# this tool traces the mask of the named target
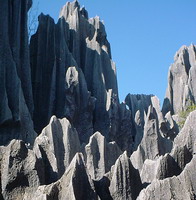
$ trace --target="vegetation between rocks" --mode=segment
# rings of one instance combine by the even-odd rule
[[[196,104],[191,101],[189,106],[184,110],[179,113],[180,119],[178,123],[178,124],[180,128],[181,129],[182,129],[188,116],[192,111],[196,110]]]

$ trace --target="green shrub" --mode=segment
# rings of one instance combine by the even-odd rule
[[[190,104],[187,108],[179,113],[180,120],[179,120],[178,124],[181,130],[182,126],[183,127],[186,120],[188,116],[192,111],[196,110],[196,103],[195,105],[192,101],[188,104]]]

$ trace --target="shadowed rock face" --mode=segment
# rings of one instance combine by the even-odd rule
[[[0,144],[3,145],[7,144],[10,140],[14,138],[23,140],[32,144],[36,136],[33,129],[33,125],[31,119],[31,115],[33,112],[33,105],[32,90],[30,70],[29,51],[28,45],[27,22],[27,12],[30,7],[32,2],[28,0],[17,0],[12,2],[7,0],[5,1],[1,1],[0,6],[0,13],[2,13],[0,17],[0,77]]]
[[[77,64],[72,54],[68,49],[70,36],[68,23],[66,23],[64,19],[60,19],[56,25],[53,19],[43,14],[39,16],[39,26],[36,34],[32,36],[30,45],[31,53],[31,61],[32,77],[33,93],[35,105],[35,109],[33,119],[34,119],[35,129],[41,133],[41,129],[47,125],[52,115],[55,115],[61,118],[66,117],[72,122],[79,132],[82,141],[94,132],[92,122],[95,100],[88,91],[85,78],[81,69],[77,67]]]
[[[144,161],[147,159],[154,160],[158,159],[159,156],[171,151],[172,147],[172,142],[169,140],[161,136],[159,126],[158,114],[157,113],[155,107],[151,106],[149,106],[144,126],[144,134],[140,144],[139,145],[136,151],[131,155],[131,159],[134,166],[136,168],[140,170],[142,169]]]
[[[50,16],[41,14],[39,18],[39,24],[37,32],[31,37],[30,46],[30,59],[27,32],[27,12],[32,2],[26,0],[1,1],[0,4],[0,128],[0,199],[13,200],[65,200],[90,200],[165,199],[196,199],[195,175],[196,131],[196,110],[190,114],[180,132],[177,123],[179,110],[185,109],[191,101],[195,104],[195,46],[182,47],[176,55],[174,64],[170,67],[168,88],[162,111],[161,111],[158,98],[153,95],[128,95],[123,103],[119,104],[115,65],[111,59],[111,52],[104,26],[98,17],[88,19],[88,14],[85,8],[80,8],[78,1],[69,2],[63,7],[57,25]],[[40,134],[37,138],[34,129]]]
[[[176,133],[178,130],[175,125],[176,125],[173,119],[169,114],[164,117],[161,111],[160,106],[159,100],[156,96],[152,95],[137,94],[137,95],[130,94],[125,98],[125,102],[128,107],[129,107],[131,115],[130,118],[132,122],[131,130],[133,139],[133,150],[136,150],[139,144],[141,143],[144,136],[145,129],[149,129],[147,127],[151,128],[150,133],[152,133],[153,129],[157,129],[153,131],[156,133],[158,131],[161,137],[168,137],[172,139],[176,136]],[[151,114],[149,114],[149,107],[151,107]],[[147,124],[150,123],[150,125]]]
[[[139,145],[143,137],[144,128],[145,120],[148,111],[148,107],[153,104],[152,103],[151,98],[154,96],[152,95],[134,95],[128,94],[125,100],[126,105],[128,106],[131,112],[131,118],[133,121],[132,132],[134,143],[134,150],[136,150],[138,145]]]

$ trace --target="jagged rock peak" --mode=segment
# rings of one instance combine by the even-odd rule
[[[78,66],[72,54],[69,49],[69,43],[73,42],[70,38],[70,33],[69,26],[64,19],[60,19],[56,25],[52,18],[44,15],[40,15],[39,20],[39,25],[36,34],[31,37],[30,45],[31,61],[31,67],[33,91],[34,102],[35,108],[33,117],[35,129],[38,133],[48,124],[52,115],[55,115],[60,118],[66,117],[73,123],[82,138],[86,138],[86,135],[92,134],[92,114],[94,107],[95,98],[93,98],[87,88],[86,80],[82,71]]]
[[[132,94],[128,94],[125,99],[126,104],[129,108],[131,112],[131,118],[133,123],[132,130],[133,139],[134,143],[133,146],[133,150],[136,150],[142,139],[144,134],[144,126],[147,119],[147,115],[149,107],[150,106],[156,113],[157,118],[158,122],[158,129],[162,129],[160,131],[162,135],[169,135],[168,133],[169,131],[172,136],[173,126],[169,124],[172,123],[172,119],[169,120],[171,121],[165,121],[162,114],[160,107],[160,103],[158,97],[151,95],[138,94],[136,95]]]
[[[128,120],[128,114],[119,103],[118,90],[116,74],[116,68],[114,63],[111,59],[110,44],[109,44],[103,23],[97,17],[88,20],[83,14],[85,10],[79,10],[78,2],[74,1],[65,5],[61,12],[61,17],[56,25],[48,16],[41,16],[39,25],[36,34],[32,36],[30,43],[31,65],[34,103],[35,101],[34,118],[35,129],[40,133],[42,128],[47,125],[51,116],[55,115],[59,118],[65,117],[76,127],[81,142],[87,143],[88,139],[94,132],[99,131],[105,136],[108,141],[116,141],[118,133],[123,130],[122,135],[128,136],[130,141],[131,135],[130,131],[123,122]],[[121,147],[124,151],[128,145],[123,140]]]
[[[108,143],[103,135],[100,134],[102,133],[96,132],[90,137],[89,142],[85,147],[84,154],[85,159],[88,171],[89,171],[89,173],[93,179],[98,179],[102,178],[105,173],[109,172],[109,169],[110,171],[112,164],[113,166],[116,160],[121,154],[122,153],[121,151],[115,142],[112,142]]]
[[[162,110],[164,115],[169,111],[171,111],[171,114],[177,114],[183,110],[192,103],[196,102],[196,69],[196,46],[192,44],[188,47],[186,46],[182,46],[179,51],[175,54],[174,61],[174,62],[170,67],[168,74],[168,87],[166,92],[166,96],[163,104],[163,108]]]
[[[100,51],[98,47],[96,47],[100,45],[104,51],[105,50],[109,55],[111,59],[111,54],[110,45],[106,38],[107,38],[107,33],[106,35],[105,27],[103,23],[98,16],[88,19],[88,13],[83,6],[81,9],[78,1],[74,1],[72,2],[67,2],[65,6],[61,9],[59,16],[60,18],[62,17],[64,18],[66,22],[68,22],[70,29],[72,29],[81,34],[81,36],[77,38],[80,39],[87,39],[90,41],[94,38],[95,41],[99,43],[99,45],[93,45],[95,50],[97,50],[100,54]]]
[[[185,66],[185,62],[189,61],[190,62],[190,66],[195,65],[195,57],[194,55],[196,50],[196,46],[193,44],[192,44],[189,46],[183,45],[176,53],[174,57],[174,62],[178,61],[178,59],[180,59],[186,68],[187,67],[189,66]],[[189,57],[185,57],[187,56],[187,53],[191,55]],[[189,69],[190,68],[187,68],[187,73]],[[188,60],[186,60],[186,58],[190,59]]]
[[[28,199],[44,199],[48,197],[49,198],[57,200],[62,200],[66,198],[68,200],[73,200],[71,199],[80,200],[97,200],[97,195],[96,195],[93,182],[87,172],[86,169],[84,162],[83,156],[81,153],[77,153],[74,157],[69,167],[64,174],[61,179],[56,182],[46,186],[40,186],[34,195],[35,196]]]
[[[159,200],[182,199],[192,200],[196,198],[196,183],[195,179],[196,173],[196,156],[194,156],[191,161],[185,168],[183,172],[178,176],[173,176],[173,177],[162,180],[154,180],[147,188],[142,190],[139,195],[137,199],[138,200],[153,200],[155,199]]]
[[[36,152],[37,156],[44,159],[45,166],[47,166],[46,171],[48,171],[48,182],[54,181],[56,179],[60,178],[68,167],[76,153],[80,151],[80,144],[77,131],[72,127],[70,123],[66,118],[60,119],[58,119],[54,116],[52,116],[48,126],[45,127],[40,135],[36,138],[34,146],[34,151]],[[55,176],[56,173],[56,178]]]
[[[88,19],[88,13],[84,6],[81,7],[78,1],[76,0],[72,1],[74,2],[67,2],[65,6],[63,6],[60,12],[59,17],[63,17],[62,16],[66,17],[67,16],[68,18],[68,15],[73,15],[75,10],[79,11],[81,15],[87,19]]]
[[[172,152],[172,154],[176,155],[177,157],[177,153],[180,154],[180,152],[174,152],[177,151],[181,148],[182,150],[185,146],[186,147],[187,153],[192,157],[196,152],[196,133],[195,135],[196,130],[194,125],[196,122],[196,111],[194,111],[190,113],[184,125],[184,126],[180,132],[174,140],[174,148]],[[183,162],[188,159],[189,156],[187,154],[185,157],[185,160],[181,160],[181,162]],[[181,166],[181,164],[178,165]],[[186,161],[185,164],[186,166]]]
[[[164,156],[160,156],[157,160],[152,160],[146,159],[142,168],[141,174],[141,178],[143,182],[148,182],[149,184],[152,180],[159,179],[164,179],[168,177],[176,176],[180,174],[191,160],[195,154],[196,150],[196,145],[195,147],[196,142],[195,131],[195,126],[192,125],[195,124],[196,118],[196,111],[193,111],[188,117],[184,126],[180,132],[174,140],[174,144],[172,149],[170,153],[165,154]]]
[[[137,149],[131,156],[131,160],[135,168],[141,170],[143,166],[145,160],[148,159],[155,160],[159,158],[159,156],[171,151],[172,147],[172,142],[161,135],[159,125],[159,121],[158,114],[156,108],[151,105],[149,107],[144,126],[144,132],[142,140]]]
[[[113,199],[118,200],[122,199],[125,200],[125,199],[132,200],[136,199],[137,195],[138,196],[140,189],[141,191],[142,186],[138,170],[135,169],[132,164],[128,156],[126,150],[117,160],[111,171],[112,175],[110,186],[109,188],[110,192],[110,193]]]
[[[15,199],[34,200],[51,199],[60,200],[69,199],[85,200],[110,199],[118,200],[131,199],[136,199],[143,186],[150,185],[142,191],[139,198],[156,199],[178,198],[195,199],[195,166],[196,139],[195,135],[196,111],[191,113],[179,135],[175,134],[175,114],[186,107],[191,100],[195,104],[196,94],[196,55],[196,48],[193,44],[189,47],[183,46],[175,55],[174,64],[170,67],[168,89],[163,108],[163,118],[160,108],[158,98],[152,95],[128,95],[125,103],[119,103],[115,64],[111,59],[110,45],[107,39],[105,28],[99,17],[88,19],[88,14],[85,8],[81,8],[78,1],[69,2],[62,8],[57,25],[49,15],[40,14],[38,30],[30,39],[30,60],[29,53],[27,26],[27,13],[32,2],[27,0],[1,1],[0,2],[0,43],[0,82],[0,145],[6,145],[10,142],[9,146],[0,146],[0,199],[10,200]],[[40,134],[35,140],[36,134],[34,128]],[[128,153],[122,153],[126,149]],[[169,191],[167,194],[165,188]]]

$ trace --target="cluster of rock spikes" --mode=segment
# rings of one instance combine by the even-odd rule
[[[180,115],[179,113],[187,108],[191,102],[196,104],[196,46],[192,45],[188,47],[184,46],[177,52],[168,74],[168,87],[162,109],[160,107],[158,98],[153,95],[134,95],[128,94],[123,103],[119,102],[115,63],[111,59],[111,52],[104,25],[98,17],[89,19],[87,10],[79,5],[78,1],[68,2],[62,9],[57,23],[48,15],[40,14],[37,32],[31,37],[29,44],[27,25],[27,13],[32,4],[32,0],[0,0],[0,7],[0,165],[0,199],[11,200],[132,200],[168,200],[172,199],[181,200],[196,200],[196,110],[190,113],[183,127],[179,127]]]

